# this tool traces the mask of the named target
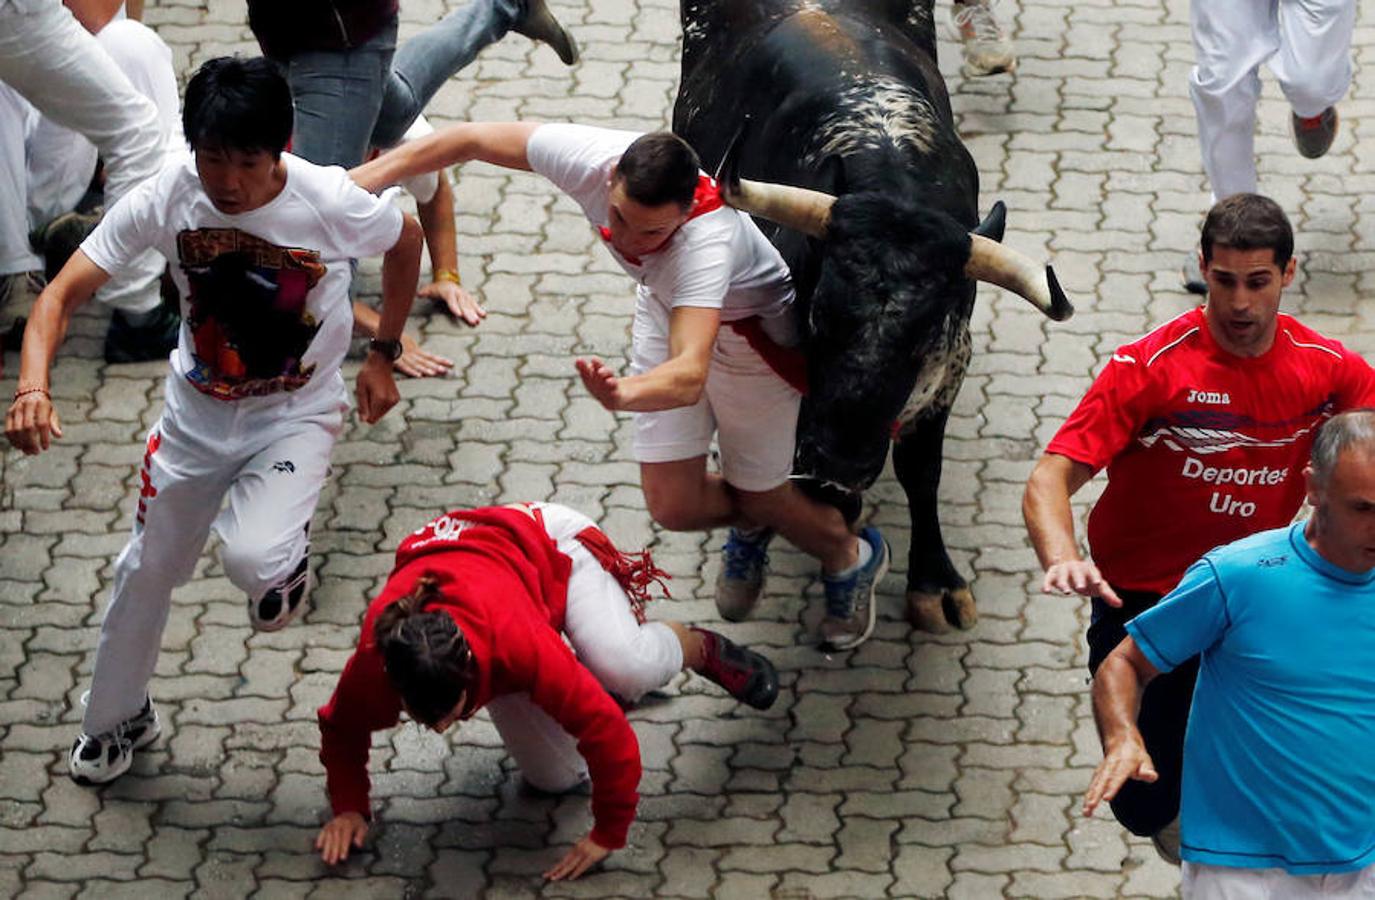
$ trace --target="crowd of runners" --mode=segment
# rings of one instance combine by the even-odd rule
[[[362,422],[378,422],[401,398],[394,375],[440,375],[453,365],[402,332],[416,296],[476,328],[488,313],[460,281],[450,169],[475,160],[537,174],[574,201],[635,288],[628,371],[595,356],[569,361],[569,371],[605,409],[635,414],[633,453],[650,517],[665,530],[729,529],[715,600],[727,624],[749,618],[764,589],[769,542],[778,535],[816,559],[826,601],[816,640],[829,651],[851,651],[870,637],[891,549],[876,527],[861,527],[790,481],[802,391],[768,348],[797,348],[792,273],[751,218],[729,206],[684,139],[565,123],[467,122],[434,130],[421,115],[434,94],[488,45],[516,31],[576,66],[578,44],[542,0],[474,0],[397,46],[398,0],[341,3],[247,0],[246,17],[264,55],[207,60],[179,92],[170,49],[117,0],[0,0],[0,298],[37,293],[7,344],[19,369],[5,433],[15,449],[39,455],[64,437],[50,377],[75,309],[93,299],[112,310],[104,351],[108,363],[169,358],[163,410],[145,437],[134,531],[118,557],[69,774],[84,786],[114,781],[162,731],[151,683],[174,589],[189,579],[213,531],[226,576],[245,596],[252,628],[278,631],[309,608],[311,527],[335,443],[354,404]],[[1184,894],[1197,897],[1363,896],[1375,889],[1375,778],[1363,756],[1375,737],[1375,620],[1362,605],[1375,599],[1375,374],[1360,356],[1278,310],[1297,269],[1290,219],[1257,189],[1254,141],[1260,66],[1269,65],[1290,104],[1297,152],[1316,159],[1331,147],[1352,73],[1353,0],[1193,3],[1196,64],[1188,83],[1212,199],[1183,275],[1204,303],[1116,350],[1046,449],[1027,482],[1022,511],[1049,592],[1092,598],[1088,671],[1105,756],[1083,800],[1086,814],[1106,800],[1121,823],[1181,867]],[[753,709],[768,710],[780,692],[774,664],[725,633],[645,614],[662,574],[647,551],[625,551],[579,511],[535,500],[477,509],[440,509],[397,546],[394,570],[364,611],[357,645],[318,721],[332,815],[315,842],[324,861],[338,863],[368,839],[370,734],[407,718],[440,733],[485,708],[528,785],[556,793],[590,782],[593,828],[543,874],[574,879],[622,846],[636,811],[642,759],[623,709],[687,669]],[[948,9],[971,77],[1013,72],[1017,57],[988,0],[964,0]],[[1103,469],[1108,483],[1088,518],[1086,555],[1076,537],[1070,498]],[[381,309],[352,300],[357,259],[381,256]],[[351,404],[341,367],[355,335],[368,339]],[[392,202],[397,183],[415,197],[415,217]]]

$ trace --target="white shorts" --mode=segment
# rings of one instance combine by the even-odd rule
[[[729,484],[741,490],[763,492],[783,485],[791,475],[801,394],[770,368],[763,358],[751,348],[745,338],[723,323],[716,340],[703,397],[693,406],[663,411],[636,414],[633,450],[637,463],[671,462],[707,455],[714,434],[718,436],[722,475]],[[632,374],[640,374],[669,359],[668,312],[659,303],[639,297],[632,330]]]
[[[1311,898],[1375,898],[1375,865],[1351,872],[1319,875],[1293,875],[1280,868],[1236,868],[1183,861],[1182,866],[1181,896],[1190,900],[1307,900]]]

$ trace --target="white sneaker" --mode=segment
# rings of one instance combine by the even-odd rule
[[[952,27],[962,46],[965,74],[976,77],[1014,71],[1018,62],[1010,39],[992,11],[995,0],[953,0],[950,19]]]
[[[134,752],[152,743],[160,735],[160,719],[150,699],[146,699],[143,709],[133,717],[121,723],[109,732],[94,736],[84,733],[80,734],[74,742],[69,758],[69,775],[77,783],[85,786],[110,782],[126,772],[131,766]]]
[[[283,629],[306,609],[312,582],[309,560],[309,543],[296,569],[282,582],[266,591],[260,598],[249,598],[249,612],[250,624],[255,630],[269,632]]]

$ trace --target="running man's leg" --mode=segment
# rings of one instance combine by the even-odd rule
[[[838,573],[857,564],[860,543],[836,508],[806,496],[790,483],[801,395],[768,366],[743,336],[726,327],[719,332],[704,395],[717,426],[722,475],[737,503],[740,516],[752,524],[771,527],[800,549],[820,560],[824,574]]]
[[[277,425],[278,435],[253,456],[233,478],[227,506],[214,523],[222,542],[221,557],[229,580],[248,595],[251,625],[260,630],[275,630],[285,626],[304,609],[309,577],[309,527],[329,468],[330,453],[342,426],[342,414],[337,412]]]
[[[175,418],[165,413],[148,435],[141,472],[142,486],[132,537],[116,561],[111,598],[103,620],[83,729],[89,735],[103,734],[141,711],[158,656],[161,636],[168,617],[172,589],[190,579],[233,471],[215,471],[204,454],[186,444]]]
[[[283,68],[289,83],[295,109],[295,119],[291,150],[294,154],[318,165],[338,165],[349,168],[360,164],[366,156],[390,74],[396,43],[397,23],[394,18],[382,31],[359,46],[346,51],[316,51],[296,54]]]
[[[566,64],[576,62],[577,50],[571,38],[550,14],[543,0],[470,0],[462,6],[419,34],[406,41],[396,52],[377,124],[372,136],[372,146],[383,148],[395,146],[447,80],[471,63],[484,48],[498,41],[510,30],[518,30],[534,39],[550,43]]]
[[[32,110],[17,92],[0,82],[0,278],[18,273],[42,270],[42,261],[33,253],[29,243],[27,217],[23,200],[26,188],[26,171],[25,167],[27,124]]]
[[[642,488],[651,518],[662,527],[675,531],[696,531],[734,524],[740,513],[721,476],[707,472],[706,459],[717,424],[706,396],[691,406],[657,412],[635,413],[633,451],[636,461],[640,463]],[[666,361],[669,356],[667,312],[658,304],[639,296],[632,326],[631,374],[641,374]]]
[[[113,203],[160,168],[163,148],[155,106],[138,92],[91,35],[84,30],[65,7],[53,0],[30,12],[19,12],[13,4],[0,5],[0,79],[12,86],[44,116],[87,137],[98,149],[108,171],[106,187],[108,202]],[[158,286],[161,265],[154,272],[146,266],[115,275],[102,291],[101,300],[129,313],[143,313],[155,308],[160,301]]]
[[[1190,13],[1196,63],[1189,80],[1189,91],[1195,108],[1203,166],[1215,200],[1241,192],[1254,192],[1257,186],[1254,141],[1257,101],[1261,92],[1257,68],[1275,53],[1280,44],[1270,4],[1245,0],[1193,0]]]
[[[1296,115],[1306,118],[1316,116],[1342,99],[1350,87],[1352,76],[1351,48],[1356,16],[1356,3],[1352,0],[1324,0],[1320,2],[1281,0],[1277,10],[1279,48],[1269,65]]]

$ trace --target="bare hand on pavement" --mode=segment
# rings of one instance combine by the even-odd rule
[[[448,280],[433,282],[418,291],[418,295],[444,305],[449,314],[472,326],[476,326],[487,316],[487,312],[470,293],[458,284]]]
[[[589,836],[584,838],[572,847],[564,857],[544,874],[545,879],[553,881],[576,879],[590,868],[603,860],[610,854],[611,850],[598,844]]]

